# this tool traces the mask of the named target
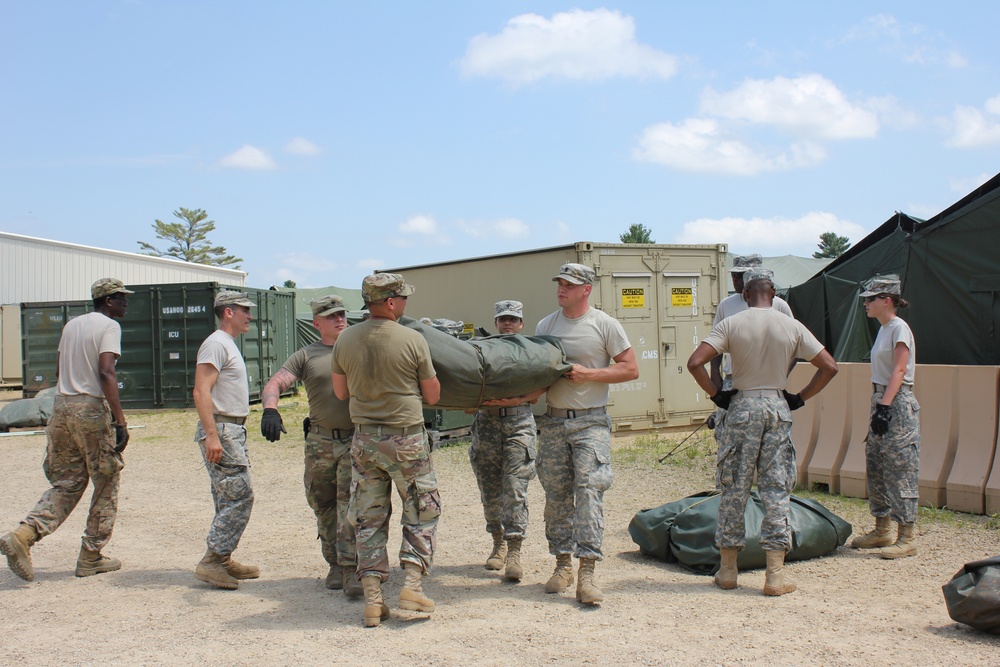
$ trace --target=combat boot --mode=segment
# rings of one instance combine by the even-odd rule
[[[766,561],[766,569],[765,584],[763,590],[763,594],[771,596],[778,596],[795,591],[797,587],[795,583],[789,578],[784,575],[783,568],[785,555],[785,551],[765,551]]]
[[[413,563],[404,562],[403,566],[405,577],[404,583],[400,593],[399,607],[405,610],[432,613],[435,609],[435,603],[423,594],[421,580],[423,575],[421,567]]]
[[[595,605],[603,601],[604,597],[602,591],[597,587],[595,577],[595,571],[596,559],[588,558],[580,558],[576,595],[577,601],[584,604]]]
[[[29,549],[40,539],[35,527],[21,522],[16,529],[0,538],[0,552],[7,556],[9,568],[19,577],[28,581],[33,581],[35,577]]]
[[[523,575],[523,569],[520,561],[522,541],[522,538],[512,538],[507,540],[507,552],[505,565],[504,578],[513,581],[520,581]]]
[[[910,523],[908,524],[898,523],[898,535],[895,543],[881,550],[879,554],[882,558],[889,559],[894,559],[915,556],[917,555],[917,549],[915,543],[916,533],[916,523]]]
[[[98,551],[92,551],[81,545],[75,572],[75,576],[82,577],[119,570],[122,564],[120,560],[104,556]]]
[[[196,567],[195,574],[196,578],[217,587],[229,590],[236,590],[240,587],[238,580],[229,574],[223,564],[224,557],[220,556],[209,549],[203,558]]]
[[[888,516],[876,517],[875,528],[867,534],[854,538],[851,543],[851,548],[866,549],[881,547],[887,547],[893,543],[890,534],[890,528],[891,522]]]
[[[242,564],[234,560],[230,555],[222,558],[221,563],[224,568],[229,575],[238,580],[255,579],[260,576],[260,568],[254,565],[248,565]]]
[[[508,544],[504,541],[502,532],[492,533],[493,541],[493,548],[485,563],[485,568],[489,570],[499,570],[504,567],[506,557],[508,550]]]
[[[572,565],[572,558],[571,554],[557,554],[557,561],[555,569],[553,573],[546,583],[545,588],[546,593],[560,593],[566,590],[574,581]]]
[[[383,595],[381,589],[381,578],[377,575],[373,576],[366,576],[361,579],[361,586],[363,590],[365,601],[365,605],[363,613],[364,627],[374,627],[379,626],[382,620],[387,620],[390,615],[390,610],[384,603]]]
[[[327,589],[334,590],[342,590],[345,577],[344,568],[336,564],[332,564],[329,569],[328,573],[325,580],[325,585]]]
[[[731,590],[737,588],[738,568],[737,564],[738,554],[738,549],[725,547],[720,549],[720,568],[714,577],[714,583],[720,588],[726,590]]]
[[[343,574],[342,583],[342,587],[345,595],[350,598],[359,598],[363,593],[362,583],[356,578],[356,567],[341,567]]]

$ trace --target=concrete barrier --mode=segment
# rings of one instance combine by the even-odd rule
[[[843,374],[849,386],[848,392],[849,408],[852,417],[847,449],[840,470],[840,494],[856,498],[867,498],[866,458],[867,438],[870,423],[872,386],[870,364],[843,364],[838,377]]]
[[[919,474],[919,501],[921,505],[940,508],[947,504],[946,485],[955,459],[958,437],[958,393],[957,389],[958,367],[941,365],[918,365],[915,374],[914,392],[920,405],[921,443]]]
[[[823,393],[812,398],[801,408],[793,413],[793,422],[791,437],[795,452],[797,477],[796,486],[806,486],[808,482],[807,468],[814,451],[819,431],[819,416]],[[800,392],[812,377],[816,368],[807,362],[800,362],[795,367],[789,377],[787,386],[789,391],[795,393]]]
[[[952,465],[946,483],[946,506],[951,510],[982,514],[985,509],[985,488],[996,453],[997,438],[998,391],[1000,379],[1000,368],[988,366],[958,366],[957,371],[957,425],[958,437]]]
[[[850,384],[847,380],[851,373],[850,367],[861,364],[839,364],[840,371],[821,393],[822,400],[818,407],[818,430],[815,447],[807,466],[807,485],[811,487],[820,484],[826,485],[831,493],[840,493],[840,469],[844,459],[852,428],[850,405]]]

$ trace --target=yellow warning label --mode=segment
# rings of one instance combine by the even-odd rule
[[[621,290],[622,306],[624,308],[645,308],[644,292],[644,288],[624,288]]]
[[[693,288],[673,287],[675,288],[671,288],[671,305],[674,307],[693,306]]]

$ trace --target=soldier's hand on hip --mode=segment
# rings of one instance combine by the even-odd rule
[[[890,406],[877,404],[876,409],[871,418],[870,427],[872,432],[876,435],[880,436],[884,435],[888,432],[889,424],[892,418]]]
[[[792,394],[783,389],[783,395],[790,410],[794,411],[804,406],[805,402],[801,397],[801,394]]]
[[[264,408],[260,426],[262,436],[270,442],[275,442],[279,440],[282,433],[287,433],[280,414],[275,408]]]
[[[731,401],[733,396],[739,392],[735,389],[729,390],[720,390],[714,395],[710,397],[713,403],[718,407],[722,409],[728,410]]]

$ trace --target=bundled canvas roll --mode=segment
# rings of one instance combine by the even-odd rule
[[[558,338],[549,336],[500,335],[470,340],[461,340],[411,318],[399,318],[399,324],[420,332],[428,342],[434,367],[441,385],[441,397],[435,408],[463,409],[480,407],[483,401],[519,396],[548,386],[571,369]]]

